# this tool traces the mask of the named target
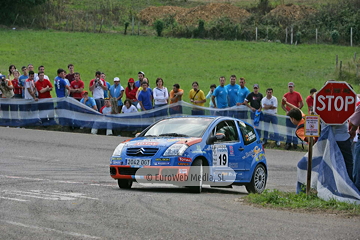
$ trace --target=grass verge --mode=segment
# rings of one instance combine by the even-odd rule
[[[355,204],[351,203],[340,202],[334,199],[327,201],[325,201],[317,197],[315,192],[313,192],[308,196],[304,193],[297,194],[292,192],[283,192],[275,189],[273,190],[266,190],[261,194],[250,194],[244,198],[244,203],[269,208],[273,208],[287,210],[296,211],[300,212],[334,214],[349,217],[360,217],[360,205]]]

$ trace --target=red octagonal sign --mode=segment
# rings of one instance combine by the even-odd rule
[[[346,82],[328,81],[316,94],[314,98],[314,112],[319,115],[323,122],[330,125],[340,125],[344,123],[354,112],[356,107],[356,101],[357,97],[355,92],[352,89]]]

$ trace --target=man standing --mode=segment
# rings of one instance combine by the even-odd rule
[[[251,109],[250,116],[251,114],[251,119],[253,119],[255,127],[256,126],[258,126],[260,121],[262,120],[261,115],[262,106],[261,105],[261,101],[263,97],[263,96],[259,91],[259,86],[258,84],[254,84],[253,89],[255,90],[249,94],[248,95],[245,99],[245,101],[244,101],[247,107]],[[256,128],[257,131],[260,138],[261,138],[261,131]]]
[[[226,80],[223,76],[219,78],[219,81],[220,85],[215,89],[213,94],[212,97],[212,101],[214,105],[214,108],[218,108],[220,109],[227,108],[228,106],[228,92],[226,87],[225,86]],[[227,114],[222,111],[216,111],[217,115],[222,115],[226,116]]]
[[[38,80],[35,84],[36,88],[38,92],[38,98],[40,99],[51,98],[51,96],[50,92],[51,92],[53,87],[49,80],[44,78],[44,73],[39,71],[38,76]],[[54,106],[53,102],[40,102],[38,105],[38,109],[42,117],[44,114],[46,117],[41,118],[42,124],[45,125],[55,125],[56,123],[54,120]],[[46,114],[41,112],[41,111],[45,110],[50,110],[46,116]]]
[[[44,78],[46,77],[45,76],[43,72],[39,72],[38,75],[38,80],[35,84],[36,88],[38,92],[38,98],[40,99],[47,98],[51,98],[51,96],[50,92],[51,92],[53,87],[49,80]]]
[[[34,73],[33,71],[29,71],[29,78],[26,80],[25,85],[25,99],[38,101],[38,99],[36,95],[36,89],[34,79]]]
[[[90,91],[92,91],[93,97],[95,99],[97,107],[100,110],[103,105],[104,107],[104,90],[107,90],[107,88],[105,80],[101,79],[101,72],[99,71],[98,70],[95,74],[95,78],[90,81]]]
[[[22,98],[26,97],[25,96],[25,83],[28,78],[29,78],[28,73],[27,67],[25,66],[24,65],[21,69],[23,73],[24,74],[20,76],[19,79],[19,86],[23,87],[22,88]],[[21,108],[20,111],[22,111]]]
[[[100,78],[104,80],[106,84],[107,88],[107,90],[104,90],[104,99],[109,98],[109,92],[111,85],[110,83],[106,81],[106,74],[103,72],[102,71]]]
[[[14,95],[12,82],[8,79],[7,80],[5,75],[0,75],[0,90],[2,93],[2,98],[12,98]],[[2,121],[10,122],[10,106],[7,102],[9,101],[4,101],[0,103],[0,108],[2,112]]]
[[[310,95],[306,98],[306,102],[308,107],[308,114],[313,114],[313,108],[314,98],[313,96],[315,92],[316,92],[318,91],[314,88],[313,87],[310,91]]]
[[[289,92],[285,93],[283,97],[286,98],[287,102],[291,104],[300,109],[303,107],[303,99],[300,93],[295,91],[294,90],[295,86],[293,82],[289,82],[288,84]],[[287,136],[285,148],[287,150],[291,149],[291,143],[293,143],[293,148],[297,150],[298,139],[293,132],[295,129],[289,118],[286,118],[287,134]],[[288,106],[285,107],[283,100],[282,102],[282,108],[287,114],[289,110],[290,112],[290,107]]]
[[[261,102],[264,115],[263,116],[264,124],[265,122],[264,129],[264,133],[263,144],[267,144],[268,138],[268,132],[267,130],[269,129],[270,123],[272,123],[274,134],[275,141],[277,146],[280,146],[279,136],[277,124],[278,124],[278,119],[276,115],[277,114],[277,110],[278,102],[276,97],[272,95],[273,93],[273,89],[269,87],[266,91],[266,97],[262,98]]]
[[[71,82],[70,86],[70,90],[71,96],[79,101],[80,101],[82,97],[82,93],[84,88],[84,83],[80,78],[80,73],[75,72],[73,76],[74,76],[74,80]]]
[[[58,76],[54,79],[54,83],[57,97],[60,98],[66,97],[66,90],[70,90],[70,88],[65,80],[65,75],[66,77],[65,70],[60,68],[60,69],[57,70],[57,74]]]
[[[236,85],[236,75],[231,75],[230,80],[230,84],[227,85],[226,88],[228,92],[229,106],[229,107],[233,107],[237,106],[237,105],[239,98],[240,87],[237,83]],[[234,110],[230,110],[229,112],[229,116],[237,118],[239,118],[239,111]]]
[[[135,83],[135,87],[139,88],[142,84],[143,80],[145,76],[144,72],[143,71],[139,71],[141,72],[138,72],[138,79]]]
[[[44,73],[45,69],[43,65],[42,65],[38,67],[38,72],[40,72]],[[35,83],[39,80],[39,77],[37,73],[34,79]],[[44,79],[50,80],[48,79],[50,78],[46,75],[44,75]]]
[[[148,83],[144,81],[141,86],[142,88],[142,89],[139,93],[138,98],[139,104],[141,108],[142,111],[150,110],[153,108],[152,104],[153,96],[152,98],[152,93],[148,88]]]
[[[111,104],[116,111],[113,113],[117,114],[122,112],[121,111],[123,105],[122,98],[124,93],[124,89],[120,84],[120,78],[116,77],[114,79],[114,83],[110,88],[110,92]]]
[[[189,93],[190,102],[194,105],[204,107],[204,103],[206,102],[206,98],[204,93],[203,91],[199,89],[199,85],[196,81],[192,83],[192,88]],[[192,110],[192,115],[204,115],[205,113],[205,111],[201,109],[194,107]]]
[[[355,144],[353,154],[354,152],[353,161],[353,180],[358,190],[360,191],[360,139],[358,139],[358,140]],[[352,139],[354,138],[357,131],[360,125],[360,106],[357,106],[356,110],[352,115],[349,120],[350,130],[349,132]],[[359,134],[358,132],[358,137],[360,137]]]
[[[249,89],[246,87],[245,86],[245,78],[240,77],[239,82],[240,87],[238,96],[239,98],[236,105],[241,107],[238,112],[238,118],[244,120],[248,118],[247,108],[242,107],[242,106],[246,106],[245,99],[250,93]]]
[[[74,65],[72,64],[68,64],[68,67],[67,65],[69,72],[69,73],[65,76],[66,80],[67,78],[70,84],[71,86],[71,84],[75,79]],[[81,100],[81,97],[80,98]]]
[[[181,89],[179,84],[175,84],[174,83],[173,88],[170,92],[170,104],[177,103],[177,102],[182,100],[182,98],[184,91]],[[174,106],[170,107],[169,112],[170,110],[170,115],[175,114],[182,114],[182,106],[180,105],[176,106]]]

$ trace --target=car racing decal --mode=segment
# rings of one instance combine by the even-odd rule
[[[245,155],[241,158],[243,159],[247,159],[245,158],[251,157],[256,161],[260,161],[264,159],[265,156],[263,151],[262,150],[259,146],[255,146],[251,151],[245,153]]]
[[[226,145],[220,145],[216,144],[212,146],[213,165],[214,166],[228,167],[228,151]]]

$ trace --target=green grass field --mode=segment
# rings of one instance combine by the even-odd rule
[[[166,86],[171,90],[173,83],[179,83],[186,93],[183,100],[188,101],[187,93],[190,89],[192,81],[198,81],[202,90],[207,94],[210,84],[218,84],[218,78],[224,75],[228,81],[231,74],[236,74],[237,78],[244,77],[247,81],[247,87],[251,90],[254,83],[260,84],[260,92],[265,93],[266,88],[270,87],[274,88],[274,95],[279,99],[287,90],[287,82],[292,81],[296,84],[295,90],[299,91],[305,99],[312,87],[319,89],[326,80],[334,78],[336,54],[344,63],[351,60],[356,52],[360,52],[360,47],[349,47],[330,45],[288,45],[276,43],[258,42],[222,41],[131,36],[126,36],[119,34],[75,33],[66,32],[19,30],[7,30],[1,29],[0,48],[1,59],[0,64],[0,71],[7,74],[8,66],[13,63],[19,69],[24,65],[31,63],[36,67],[44,64],[46,73],[52,80],[56,75],[56,69],[61,68],[67,69],[67,63],[73,63],[76,71],[80,72],[82,79],[87,86],[97,70],[107,73],[107,80],[111,82],[114,77],[120,77],[121,84],[125,87],[129,77],[137,79],[137,71],[144,71],[149,78],[151,87],[155,86],[155,80],[158,76],[163,78]],[[359,92],[359,86],[354,86],[354,91]],[[279,115],[284,113],[279,107]],[[51,96],[55,97],[54,91]]]

